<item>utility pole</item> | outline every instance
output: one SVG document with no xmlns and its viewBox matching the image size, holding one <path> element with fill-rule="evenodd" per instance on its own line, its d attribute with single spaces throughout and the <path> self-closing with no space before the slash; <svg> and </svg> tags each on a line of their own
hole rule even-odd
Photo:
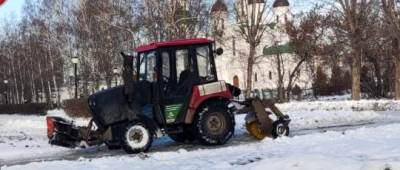
<svg viewBox="0 0 400 170">
<path fill-rule="evenodd" d="M 113 71 L 115 79 L 115 87 L 118 86 L 118 68 L 114 68 Z"/>
<path fill-rule="evenodd" d="M 74 74 L 75 84 L 74 82 L 75 86 L 75 95 L 74 93 L 75 97 L 73 98 L 77 99 L 78 97 L 78 84 L 77 69 L 77 65 L 79 61 L 80 60 L 76 57 L 74 57 L 72 58 L 72 62 L 74 65 Z"/>
<path fill-rule="evenodd" d="M 8 99 L 8 80 L 5 80 L 3 81 L 5 85 L 5 93 L 4 91 L 5 97 L 5 103 L 8 104 L 9 104 Z"/>
</svg>

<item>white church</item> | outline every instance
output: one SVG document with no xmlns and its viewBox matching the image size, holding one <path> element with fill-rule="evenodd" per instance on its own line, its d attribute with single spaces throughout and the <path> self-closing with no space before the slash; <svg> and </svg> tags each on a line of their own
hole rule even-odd
<svg viewBox="0 0 400 170">
<path fill-rule="evenodd" d="M 284 87 L 288 85 L 289 73 L 296 66 L 296 59 L 292 53 L 283 51 L 278 54 L 273 53 L 269 54 L 269 50 L 287 46 L 290 41 L 288 36 L 285 32 L 285 26 L 286 22 L 292 20 L 292 15 L 288 0 L 275 0 L 272 6 L 272 13 L 265 19 L 270 26 L 262 39 L 261 44 L 257 47 L 256 56 L 260 58 L 259 62 L 255 65 L 253 75 L 253 87 L 256 91 L 269 90 L 275 90 L 278 86 L 278 62 L 281 61 L 281 72 L 283 77 Z M 224 55 L 216 57 L 216 61 L 219 79 L 224 80 L 245 90 L 246 84 L 247 57 L 249 52 L 249 46 L 245 41 L 237 30 L 239 26 L 234 20 L 234 12 L 229 12 L 228 6 L 224 0 L 216 0 L 211 9 L 211 13 L 214 32 L 219 31 L 218 38 L 214 37 L 217 43 L 217 48 L 220 47 L 224 49 Z M 296 77 L 293 87 L 296 85 L 303 89 L 311 88 L 312 84 L 311 77 L 305 66 L 304 66 Z M 259 7 L 265 4 L 265 0 L 248 0 L 248 6 L 256 2 Z M 248 9 L 253 9 L 249 7 Z"/>
</svg>

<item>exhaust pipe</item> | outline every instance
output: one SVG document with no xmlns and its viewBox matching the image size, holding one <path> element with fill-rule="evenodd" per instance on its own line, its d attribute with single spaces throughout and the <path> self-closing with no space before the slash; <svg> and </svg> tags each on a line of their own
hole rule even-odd
<svg viewBox="0 0 400 170">
<path fill-rule="evenodd" d="M 122 73 L 124 84 L 124 93 L 127 97 L 128 101 L 131 102 L 133 101 L 134 91 L 134 87 L 133 89 L 134 84 L 133 73 L 133 61 L 135 57 L 131 55 L 128 55 L 123 52 L 121 52 L 121 54 L 123 58 L 123 73 Z"/>
</svg>

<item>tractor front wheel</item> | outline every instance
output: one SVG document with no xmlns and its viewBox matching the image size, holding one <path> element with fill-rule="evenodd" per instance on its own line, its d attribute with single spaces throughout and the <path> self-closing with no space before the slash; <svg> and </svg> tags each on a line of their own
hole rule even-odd
<svg viewBox="0 0 400 170">
<path fill-rule="evenodd" d="M 220 145 L 224 144 L 233 136 L 235 124 L 234 115 L 228 111 L 228 109 L 225 105 L 221 104 L 213 104 L 215 105 L 210 105 L 202 108 L 198 113 L 194 121 L 194 128 L 196 132 L 197 139 L 202 143 L 206 145 Z"/>
<path fill-rule="evenodd" d="M 134 122 L 127 125 L 123 134 L 123 139 L 122 146 L 125 151 L 129 154 L 133 154 L 142 152 L 146 152 L 150 147 L 152 143 L 153 139 L 153 136 L 149 129 L 146 126 L 146 125 L 140 122 Z"/>
</svg>

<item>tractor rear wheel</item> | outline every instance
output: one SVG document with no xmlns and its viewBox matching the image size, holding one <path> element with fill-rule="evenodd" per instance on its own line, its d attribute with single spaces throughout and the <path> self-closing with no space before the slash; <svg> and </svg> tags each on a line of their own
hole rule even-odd
<svg viewBox="0 0 400 170">
<path fill-rule="evenodd" d="M 194 129 L 196 133 L 197 138 L 202 144 L 209 145 L 220 145 L 224 144 L 233 136 L 234 132 L 235 124 L 234 115 L 228 111 L 228 108 L 224 104 L 220 103 L 216 103 L 211 105 L 206 106 L 201 109 L 196 116 L 194 122 Z"/>
<path fill-rule="evenodd" d="M 146 125 L 140 122 L 134 122 L 127 125 L 123 134 L 122 139 L 122 146 L 125 151 L 129 154 L 133 154 L 142 152 L 146 152 L 150 147 L 152 143 L 153 139 L 153 136 L 151 132 L 146 126 Z"/>
</svg>

